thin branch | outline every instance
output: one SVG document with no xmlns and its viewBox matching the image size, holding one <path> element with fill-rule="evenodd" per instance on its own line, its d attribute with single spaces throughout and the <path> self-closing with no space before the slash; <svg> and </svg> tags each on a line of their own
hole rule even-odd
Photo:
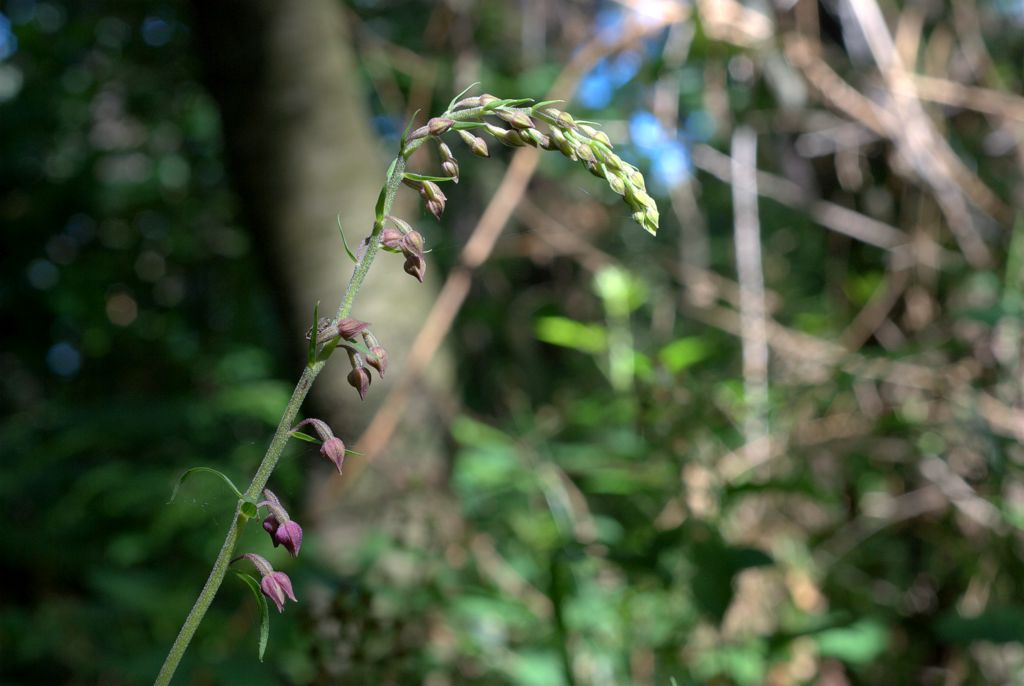
<svg viewBox="0 0 1024 686">
<path fill-rule="evenodd" d="M 771 445 L 761 439 L 768 436 L 768 355 L 764 285 L 757 193 L 756 157 L 757 145 L 756 133 L 746 125 L 736 129 L 732 139 L 732 193 L 734 213 L 734 244 L 740 292 L 740 309 L 745 408 L 743 427 L 746 441 L 767 456 Z M 761 461 L 756 455 L 754 461 Z"/>
</svg>

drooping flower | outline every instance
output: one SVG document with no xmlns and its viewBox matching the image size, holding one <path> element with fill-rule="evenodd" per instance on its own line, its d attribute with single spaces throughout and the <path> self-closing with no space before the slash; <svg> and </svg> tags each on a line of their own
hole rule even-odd
<svg viewBox="0 0 1024 686">
<path fill-rule="evenodd" d="M 262 578 L 261 585 L 261 590 L 275 605 L 279 612 L 283 612 L 285 602 L 286 598 L 291 600 L 297 602 L 290 579 L 284 572 L 277 571 L 273 571 Z"/>
<path fill-rule="evenodd" d="M 260 587 L 263 594 L 273 602 L 279 612 L 283 612 L 285 601 L 288 599 L 297 602 L 290 578 L 283 572 L 275 571 L 269 561 L 259 555 L 251 553 L 246 553 L 231 561 L 233 562 L 243 558 L 250 560 L 262 576 Z"/>
<path fill-rule="evenodd" d="M 313 418 L 307 418 L 296 425 L 291 431 L 295 432 L 305 425 L 312 426 L 322 442 L 320 449 L 320 454 L 325 458 L 332 462 L 337 468 L 340 474 L 342 470 L 342 465 L 345 457 L 346 449 L 344 442 L 339 438 L 336 437 L 331 429 L 326 423 L 319 419 Z"/>
<path fill-rule="evenodd" d="M 269 512 L 263 523 L 263 528 L 268 532 L 275 547 L 282 545 L 293 557 L 297 557 L 302 542 L 303 534 L 301 526 L 291 518 L 274 493 L 268 489 L 264 489 L 265 500 L 259 503 L 258 506 L 268 508 Z"/>
</svg>

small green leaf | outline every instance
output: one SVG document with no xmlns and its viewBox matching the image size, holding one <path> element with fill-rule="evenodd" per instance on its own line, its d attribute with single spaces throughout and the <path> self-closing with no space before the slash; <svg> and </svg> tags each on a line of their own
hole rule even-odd
<svg viewBox="0 0 1024 686">
<path fill-rule="evenodd" d="M 503 107 L 518 107 L 535 101 L 531 98 L 521 98 L 519 99 L 506 99 L 501 101 Z"/>
<path fill-rule="evenodd" d="M 462 99 L 464 95 L 477 86 L 480 85 L 480 82 L 474 82 L 467 87 L 452 99 L 449 104 L 446 111 L 450 112 L 457 102 Z"/>
<path fill-rule="evenodd" d="M 418 108 L 410 118 L 404 131 L 401 137 L 401 142 L 400 149 L 404 149 L 406 140 L 409 133 L 412 129 L 416 118 L 420 111 Z M 390 176 L 390 173 L 387 175 Z"/>
<path fill-rule="evenodd" d="M 236 572 L 236 575 L 246 583 L 252 591 L 256 599 L 261 618 L 261 623 L 259 643 L 259 659 L 262 663 L 269 637 L 269 613 L 267 601 L 260 589 L 259 582 L 249 574 Z"/>
<path fill-rule="evenodd" d="M 450 177 L 443 177 L 419 174 L 408 172 L 403 176 L 411 180 L 419 181 L 448 182 L 454 180 Z"/>
<path fill-rule="evenodd" d="M 340 214 L 336 216 L 339 233 L 341 237 L 346 254 L 352 260 L 353 264 L 359 261 L 347 242 L 340 220 Z"/>
<path fill-rule="evenodd" d="M 319 305 L 319 301 L 317 301 L 314 306 L 313 321 L 308 348 L 307 357 L 307 366 L 311 367 L 315 364 L 316 358 L 316 353 L 319 323 L 318 311 Z"/>
<path fill-rule="evenodd" d="M 310 435 L 300 431 L 294 431 L 289 434 L 293 437 L 303 441 L 312 443 L 317 444 L 323 443 L 318 439 Z"/>
<path fill-rule="evenodd" d="M 243 495 L 239 490 L 227 476 L 221 472 L 212 468 L 200 466 L 191 468 L 187 470 L 179 477 L 170 497 L 168 504 L 173 502 L 179 489 L 186 480 L 193 474 L 198 472 L 209 473 L 213 474 L 221 478 L 230 488 L 239 499 L 244 499 Z"/>
<path fill-rule="evenodd" d="M 375 208 L 376 224 L 382 224 L 385 212 L 384 211 L 386 200 L 387 187 L 386 186 L 381 189 Z"/>
<path fill-rule="evenodd" d="M 394 171 L 397 164 L 398 158 L 393 159 L 388 168 L 385 175 L 386 179 L 389 179 Z"/>
<path fill-rule="evenodd" d="M 524 98 L 522 99 L 499 99 L 487 104 L 483 108 L 483 112 L 489 112 L 499 108 L 510 107 L 516 107 L 528 103 L 533 102 L 533 99 L 529 98 Z"/>
<path fill-rule="evenodd" d="M 531 106 L 531 109 L 535 112 L 542 108 L 558 103 L 562 103 L 566 101 L 559 99 L 549 100 L 538 102 Z"/>
</svg>

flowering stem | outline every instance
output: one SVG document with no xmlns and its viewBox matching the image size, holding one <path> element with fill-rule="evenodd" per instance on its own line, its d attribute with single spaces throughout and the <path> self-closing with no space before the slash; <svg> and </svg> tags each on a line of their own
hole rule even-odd
<svg viewBox="0 0 1024 686">
<path fill-rule="evenodd" d="M 373 228 L 362 254 L 358 259 L 336 315 L 336 322 L 347 318 L 381 245 L 385 220 L 389 215 L 398 189 L 405 180 L 407 161 L 416 150 L 429 140 L 438 140 L 458 122 L 474 122 L 477 127 L 483 125 L 485 116 L 499 116 L 518 130 L 506 129 L 487 124 L 483 130 L 507 145 L 518 147 L 530 145 L 560 152 L 574 161 L 582 161 L 592 173 L 607 180 L 614 191 L 622 195 L 632 210 L 634 219 L 652 234 L 657 229 L 658 215 L 656 204 L 646 193 L 641 173 L 613 153 L 607 136 L 582 123 L 576 124 L 568 114 L 552 109 L 542 110 L 548 103 L 539 103 L 531 108 L 517 108 L 524 100 L 502 100 L 486 95 L 476 100 L 485 104 L 446 112 L 412 133 L 389 168 L 385 184 L 379 196 Z M 297 383 L 266 452 L 243 498 L 238 500 L 235 513 L 207 580 L 181 628 L 155 681 L 156 686 L 169 684 L 179 663 L 226 575 L 237 540 L 248 517 L 243 512 L 243 505 L 260 497 L 283 452 L 301 406 L 313 382 L 326 364 L 327 354 L 307 365 Z M 418 186 L 431 212 L 438 217 L 444 208 L 444 196 L 428 177 L 410 174 L 409 185 Z M 488 155 L 482 140 L 469 136 L 474 154 Z M 531 114 L 548 125 L 551 136 L 534 129 Z M 405 270 L 422 281 L 422 266 Z M 311 345 L 315 351 L 318 332 L 315 321 Z M 453 169 L 448 178 L 456 179 L 458 171 L 457 165 Z M 456 164 L 448 149 L 446 162 Z"/>
<path fill-rule="evenodd" d="M 154 682 L 155 686 L 166 686 L 170 681 L 191 640 L 203 619 L 225 577 L 245 519 L 240 513 L 243 500 L 239 500 L 232 521 L 210 573 L 196 601 L 185 620 Z M 249 500 L 256 499 L 266 485 L 282 454 L 301 406 L 313 382 L 326 364 L 325 359 L 305 368 L 293 391 L 265 455 L 244 495 Z M 356 265 L 337 313 L 339 320 L 349 315 L 355 298 L 377 254 L 383 222 L 376 221 L 367 246 Z M 389 213 L 406 167 L 405 157 L 398 155 L 382 191 L 384 198 L 382 208 L 384 217 Z"/>
</svg>

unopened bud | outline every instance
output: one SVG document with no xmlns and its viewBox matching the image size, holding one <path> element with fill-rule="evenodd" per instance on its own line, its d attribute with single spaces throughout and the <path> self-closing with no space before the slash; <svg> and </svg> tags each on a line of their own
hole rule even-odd
<svg viewBox="0 0 1024 686">
<path fill-rule="evenodd" d="M 628 179 L 631 184 L 636 187 L 642 190 L 645 190 L 645 183 L 643 175 L 637 169 L 633 169 L 629 174 Z"/>
<path fill-rule="evenodd" d="M 322 443 L 320 450 L 320 454 L 334 464 L 341 475 L 342 468 L 346 453 L 346 449 L 343 441 L 339 438 L 333 436 Z"/>
<path fill-rule="evenodd" d="M 452 179 L 454 183 L 458 183 L 459 179 L 459 165 L 453 160 L 447 160 L 442 163 L 441 167 L 444 174 Z"/>
<path fill-rule="evenodd" d="M 370 373 L 365 366 L 359 366 L 353 368 L 347 376 L 347 381 L 352 387 L 356 389 L 361 400 L 364 400 L 372 380 Z"/>
<path fill-rule="evenodd" d="M 428 133 L 433 136 L 439 136 L 447 132 L 451 128 L 454 123 L 452 119 L 440 117 L 433 117 L 427 123 Z"/>
<path fill-rule="evenodd" d="M 604 166 L 594 160 L 585 160 L 584 165 L 590 173 L 598 178 L 603 179 L 607 178 Z"/>
<path fill-rule="evenodd" d="M 616 193 L 623 196 L 625 192 L 625 183 L 619 175 L 615 173 L 609 173 L 607 176 L 607 180 L 610 188 Z"/>
<path fill-rule="evenodd" d="M 423 138 L 431 134 L 427 126 L 421 126 L 412 131 L 408 136 L 406 140 L 409 141 L 417 140 Z"/>
<path fill-rule="evenodd" d="M 581 143 L 576 146 L 575 150 L 579 158 L 586 162 L 590 162 L 597 161 L 592 150 L 588 144 L 584 143 Z"/>
<path fill-rule="evenodd" d="M 578 157 L 572 144 L 561 130 L 557 128 L 552 128 L 550 137 L 555 146 L 566 157 L 573 161 L 577 161 Z"/>
<path fill-rule="evenodd" d="M 408 254 L 404 263 L 403 268 L 406 273 L 414 277 L 421 283 L 424 281 L 425 271 L 425 261 L 421 254 Z"/>
<path fill-rule="evenodd" d="M 479 102 L 480 106 L 485 106 L 500 99 L 490 94 L 484 94 L 479 97 Z"/>
<path fill-rule="evenodd" d="M 485 127 L 488 133 L 493 136 L 503 144 L 509 147 L 522 147 L 526 144 L 517 131 L 508 129 L 504 129 L 487 123 Z"/>
<path fill-rule="evenodd" d="M 385 375 L 388 357 L 386 350 L 378 344 L 370 347 L 369 349 L 371 356 L 367 358 L 367 364 L 375 369 L 381 378 Z"/>
<path fill-rule="evenodd" d="M 520 132 L 520 135 L 526 140 L 536 147 L 539 146 L 544 149 L 552 149 L 550 138 L 535 128 L 529 128 Z"/>
<path fill-rule="evenodd" d="M 481 105 L 481 96 L 471 96 L 463 99 L 454 104 L 454 109 L 457 109 L 473 107 L 477 107 Z"/>
<path fill-rule="evenodd" d="M 368 323 L 349 317 L 340 320 L 337 324 L 337 330 L 340 337 L 345 340 L 352 340 L 355 336 L 369 327 Z"/>
<path fill-rule="evenodd" d="M 490 155 L 486 143 L 483 139 L 463 130 L 459 130 L 458 133 L 466 145 L 470 147 L 472 153 L 477 156 L 486 158 Z"/>
<path fill-rule="evenodd" d="M 407 255 L 412 254 L 422 254 L 424 243 L 422 235 L 418 231 L 411 230 L 402 237 L 400 247 L 403 253 Z"/>
<path fill-rule="evenodd" d="M 403 233 L 397 229 L 392 227 L 388 227 L 382 230 L 381 237 L 381 247 L 390 252 L 401 252 L 401 244 L 403 237 Z"/>
<path fill-rule="evenodd" d="M 446 197 L 437 184 L 427 180 L 418 180 L 405 177 L 402 182 L 408 186 L 417 190 L 422 198 L 427 209 L 439 220 L 445 208 Z"/>
<path fill-rule="evenodd" d="M 623 170 L 626 166 L 622 159 L 614 153 L 610 152 L 602 152 L 601 159 L 610 168 L 616 170 Z"/>
<path fill-rule="evenodd" d="M 571 129 L 575 129 L 576 126 L 575 121 L 569 113 L 565 112 L 560 112 L 557 119 L 560 126 Z"/>
<path fill-rule="evenodd" d="M 599 131 L 588 125 L 581 123 L 577 125 L 578 130 L 585 135 L 590 138 L 595 138 Z"/>
<path fill-rule="evenodd" d="M 605 132 L 598 130 L 592 136 L 593 139 L 607 146 L 611 147 L 611 142 L 609 138 Z"/>
<path fill-rule="evenodd" d="M 652 234 L 656 234 L 660 220 L 660 215 L 656 207 L 650 207 L 645 214 L 645 220 L 642 226 Z"/>
<path fill-rule="evenodd" d="M 322 442 L 320 449 L 320 454 L 325 458 L 334 463 L 340 474 L 346 450 L 344 444 L 341 439 L 336 437 L 328 425 L 321 420 L 313 418 L 309 418 L 302 421 L 291 430 L 294 432 L 308 424 L 312 426 Z"/>
<path fill-rule="evenodd" d="M 510 124 L 515 128 L 520 130 L 533 128 L 533 123 L 530 117 L 523 112 L 515 110 L 496 110 L 497 116 Z"/>
</svg>

